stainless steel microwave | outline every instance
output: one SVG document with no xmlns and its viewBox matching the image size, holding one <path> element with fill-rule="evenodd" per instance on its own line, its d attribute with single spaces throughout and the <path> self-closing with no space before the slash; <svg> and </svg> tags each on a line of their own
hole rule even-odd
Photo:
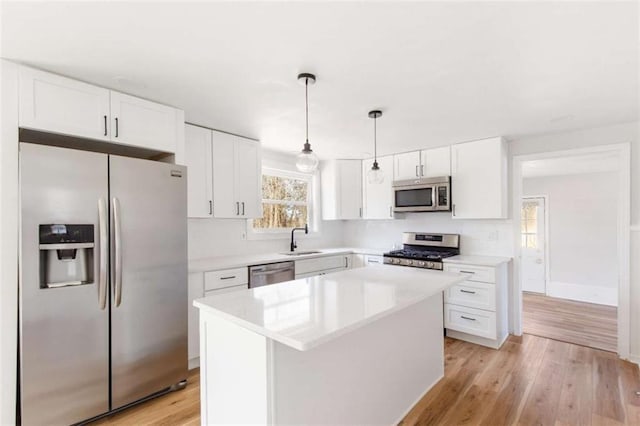
<svg viewBox="0 0 640 426">
<path fill-rule="evenodd" d="M 451 211 L 451 178 L 448 176 L 444 177 L 402 180 L 393 182 L 394 201 L 394 212 L 421 212 L 444 211 Z"/>
</svg>

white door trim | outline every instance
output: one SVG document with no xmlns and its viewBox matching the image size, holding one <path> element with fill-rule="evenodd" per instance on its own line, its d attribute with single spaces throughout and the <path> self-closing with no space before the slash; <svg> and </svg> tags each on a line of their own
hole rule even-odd
<svg viewBox="0 0 640 426">
<path fill-rule="evenodd" d="M 537 198 L 541 198 L 544 200 L 544 204 L 545 210 L 544 209 L 545 227 L 544 233 L 545 235 L 544 259 L 545 265 L 545 294 L 547 294 L 550 277 L 550 269 L 549 265 L 550 261 L 549 248 L 549 199 L 548 195 L 534 195 L 526 196 L 522 195 L 521 200 Z M 521 205 L 522 207 L 522 200 Z"/>
<path fill-rule="evenodd" d="M 532 154 L 514 156 L 512 166 L 512 208 L 514 244 L 513 288 L 511 304 L 511 330 L 516 335 L 522 335 L 522 302 L 520 224 L 521 219 L 522 179 L 522 163 L 526 161 L 614 151 L 618 153 L 620 160 L 620 164 L 618 172 L 618 225 L 617 234 L 619 279 L 618 280 L 618 354 L 620 358 L 629 359 L 630 355 L 630 253 L 631 211 L 631 156 L 629 143 L 604 145 L 585 148 L 544 152 Z"/>
</svg>

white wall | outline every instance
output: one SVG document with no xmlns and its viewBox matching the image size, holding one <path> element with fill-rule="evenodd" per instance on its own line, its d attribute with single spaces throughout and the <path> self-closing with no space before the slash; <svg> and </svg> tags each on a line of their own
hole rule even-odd
<svg viewBox="0 0 640 426">
<path fill-rule="evenodd" d="M 453 220 L 450 213 L 433 213 L 408 213 L 393 220 L 345 221 L 344 236 L 346 246 L 386 249 L 391 249 L 402 244 L 402 232 L 417 232 L 456 233 L 461 235 L 460 245 L 462 254 L 494 255 L 499 256 L 512 256 L 512 228 L 510 220 Z"/>
<path fill-rule="evenodd" d="M 617 187 L 618 177 L 616 172 L 595 173 L 541 177 L 523 179 L 523 195 L 547 195 L 549 220 L 547 224 L 549 237 L 547 242 L 549 249 L 549 282 L 547 282 L 547 294 L 551 296 L 602 304 L 617 305 L 618 274 L 617 247 L 617 219 L 618 194 Z"/>
<path fill-rule="evenodd" d="M 189 259 L 198 259 L 217 256 L 249 254 L 289 251 L 290 232 L 277 239 L 249 239 L 246 234 L 247 220 L 241 219 L 208 219 L 188 219 L 188 228 Z M 329 247 L 338 247 L 343 245 L 342 228 L 342 222 L 324 221 L 318 220 L 316 224 L 320 231 L 314 235 L 295 234 L 299 250 Z M 267 150 L 263 150 L 262 157 L 264 167 L 295 171 L 295 156 Z M 320 202 L 319 187 L 319 180 L 316 175 L 314 179 L 314 202 Z"/>
</svg>

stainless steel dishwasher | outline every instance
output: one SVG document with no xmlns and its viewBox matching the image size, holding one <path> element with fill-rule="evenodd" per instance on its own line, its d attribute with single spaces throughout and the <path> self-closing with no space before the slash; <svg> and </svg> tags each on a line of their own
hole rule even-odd
<svg viewBox="0 0 640 426">
<path fill-rule="evenodd" d="M 285 262 L 273 263 L 253 266 L 249 267 L 249 288 L 251 288 L 273 284 L 293 280 L 295 279 L 295 269 L 293 261 L 287 261 Z"/>
</svg>

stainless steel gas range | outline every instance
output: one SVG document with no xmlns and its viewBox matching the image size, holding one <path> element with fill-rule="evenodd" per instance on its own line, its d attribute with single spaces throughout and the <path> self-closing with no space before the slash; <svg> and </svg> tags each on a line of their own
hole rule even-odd
<svg viewBox="0 0 640 426">
<path fill-rule="evenodd" d="M 449 257 L 454 256 L 459 254 L 459 246 L 460 236 L 457 234 L 438 234 L 406 232 L 403 235 L 403 250 L 395 250 L 384 254 L 384 264 L 415 267 L 427 269 L 443 270 L 443 259 Z"/>
</svg>

